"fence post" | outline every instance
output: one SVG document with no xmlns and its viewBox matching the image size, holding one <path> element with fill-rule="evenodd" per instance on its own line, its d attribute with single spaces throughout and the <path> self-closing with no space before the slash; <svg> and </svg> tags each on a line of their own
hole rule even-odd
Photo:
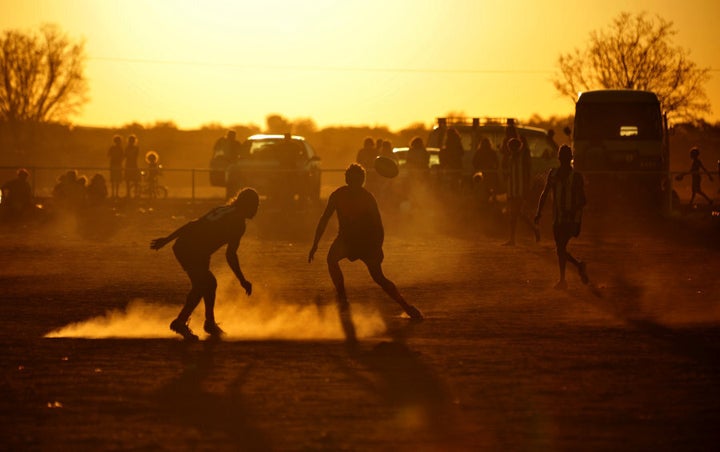
<svg viewBox="0 0 720 452">
<path fill-rule="evenodd" d="M 668 169 L 667 178 L 668 182 L 667 187 L 667 214 L 669 217 L 672 213 L 673 189 L 673 179 L 672 172 Z"/>
<path fill-rule="evenodd" d="M 194 167 L 191 171 L 192 186 L 191 191 L 191 199 L 194 204 L 195 200 L 195 171 Z"/>
</svg>

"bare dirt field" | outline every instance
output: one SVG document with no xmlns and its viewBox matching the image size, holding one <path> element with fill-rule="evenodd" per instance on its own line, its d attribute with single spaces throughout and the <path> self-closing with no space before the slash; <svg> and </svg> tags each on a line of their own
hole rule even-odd
<svg viewBox="0 0 720 452">
<path fill-rule="evenodd" d="M 361 342 L 360 353 L 352 356 L 345 348 L 323 257 L 335 231 L 327 230 L 315 263 L 306 263 L 318 210 L 284 213 L 263 206 L 240 244 L 240 262 L 255 291 L 247 298 L 218 253 L 212 260 L 219 282 L 217 318 L 228 335 L 221 341 L 182 342 L 168 329 L 190 286 L 169 250 L 150 251 L 149 242 L 204 212 L 211 204 L 168 201 L 153 206 L 129 203 L 87 219 L 57 219 L 40 226 L 0 229 L 0 450 L 351 450 L 466 451 L 488 450 L 716 450 L 720 441 L 720 262 L 717 225 L 709 213 L 685 212 L 699 220 L 655 220 L 588 213 L 581 236 L 570 244 L 570 251 L 587 261 L 592 286 L 584 286 L 570 268 L 568 290 L 553 290 L 558 271 L 548 223 L 538 244 L 520 227 L 517 247 L 499 246 L 505 239 L 500 226 L 476 214 L 430 214 L 430 210 L 386 211 L 385 271 L 408 299 L 426 313 L 426 321 L 411 324 L 373 282 L 360 262 L 342 264 Z M 190 323 L 195 332 L 202 332 L 202 305 Z"/>
</svg>

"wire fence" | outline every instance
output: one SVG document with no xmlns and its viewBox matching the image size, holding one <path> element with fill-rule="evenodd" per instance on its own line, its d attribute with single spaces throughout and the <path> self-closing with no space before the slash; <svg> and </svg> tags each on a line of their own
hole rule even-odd
<svg viewBox="0 0 720 452">
<path fill-rule="evenodd" d="M 226 188 L 212 185 L 210 180 L 211 168 L 162 168 L 158 183 L 167 188 L 168 198 L 196 200 L 213 199 L 224 199 L 226 195 Z M 689 195 L 692 177 L 685 172 L 677 171 L 624 171 L 582 171 L 588 178 L 596 176 L 610 176 L 619 180 L 642 177 L 654 177 L 666 184 L 664 193 L 666 193 L 665 208 L 672 209 L 673 193 L 683 198 Z M 48 166 L 31 166 L 26 168 L 30 173 L 34 196 L 38 198 L 49 198 L 60 177 L 70 171 L 76 171 L 78 176 L 84 176 L 89 180 L 96 174 L 103 175 L 110 191 L 110 170 L 106 167 L 74 167 Z M 345 168 L 321 169 L 321 198 L 326 198 L 337 187 L 345 183 L 344 176 Z M 16 177 L 17 167 L 0 167 L 0 183 Z M 120 196 L 127 196 L 127 183 L 123 180 L 120 186 Z M 715 194 L 716 188 L 708 186 L 706 192 L 711 198 Z M 270 171 L 283 171 L 275 169 L 252 169 L 257 172 Z M 406 176 L 413 177 L 413 172 L 403 169 Z M 681 174 L 687 176 L 680 180 L 675 179 Z M 141 168 L 142 173 L 147 169 Z"/>
</svg>

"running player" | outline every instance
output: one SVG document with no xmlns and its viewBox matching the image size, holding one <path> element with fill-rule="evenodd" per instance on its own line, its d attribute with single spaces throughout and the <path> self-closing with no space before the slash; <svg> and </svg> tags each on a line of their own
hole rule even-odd
<svg viewBox="0 0 720 452">
<path fill-rule="evenodd" d="M 682 180 L 685 175 L 690 174 L 692 175 L 691 196 L 689 203 L 692 206 L 696 195 L 699 195 L 705 198 L 709 205 L 713 205 L 713 201 L 701 190 L 701 178 L 702 174 L 701 169 L 707 175 L 710 181 L 713 181 L 712 175 L 704 166 L 699 157 L 700 155 L 700 151 L 698 147 L 693 147 L 690 151 L 691 165 L 688 172 L 679 174 L 676 178 L 678 180 Z"/>
<path fill-rule="evenodd" d="M 565 289 L 567 285 L 565 278 L 566 263 L 569 262 L 575 266 L 583 283 L 587 285 L 588 281 L 585 263 L 574 258 L 567 250 L 567 245 L 571 238 L 579 235 L 581 226 L 582 210 L 586 203 L 582 173 L 575 172 L 572 166 L 572 149 L 566 145 L 562 145 L 558 152 L 558 158 L 561 166 L 552 169 L 548 175 L 547 180 L 539 201 L 535 218 L 535 224 L 539 225 L 542 210 L 548 194 L 552 191 L 553 197 L 553 212 L 554 218 L 553 229 L 558 259 L 560 278 L 554 288 L 559 289 Z"/>
<path fill-rule="evenodd" d="M 204 298 L 205 312 L 204 331 L 213 336 L 221 336 L 223 332 L 215 321 L 214 311 L 217 283 L 216 279 L 210 270 L 210 256 L 223 245 L 227 245 L 226 252 L 227 262 L 248 296 L 252 294 L 252 284 L 244 277 L 239 264 L 237 253 L 240 240 L 246 229 L 245 220 L 253 218 L 257 212 L 259 204 L 258 194 L 254 189 L 245 188 L 225 205 L 215 208 L 198 219 L 188 222 L 168 236 L 152 240 L 150 245 L 151 249 L 157 250 L 174 240 L 173 251 L 178 261 L 189 277 L 192 285 L 184 306 L 177 317 L 170 325 L 170 329 L 188 339 L 197 339 L 187 324 L 192 313 L 199 303 Z"/>
<path fill-rule="evenodd" d="M 344 278 L 338 262 L 346 258 L 351 261 L 360 260 L 365 263 L 373 280 L 394 300 L 398 303 L 413 320 L 420 320 L 424 317 L 417 308 L 407 303 L 394 284 L 383 274 L 382 263 L 384 256 L 382 248 L 384 237 L 384 231 L 379 210 L 374 196 L 363 187 L 365 180 L 365 170 L 360 164 L 352 163 L 345 172 L 346 185 L 335 190 L 330 196 L 325 210 L 318 221 L 313 244 L 308 257 L 308 262 L 312 262 L 320 240 L 332 215 L 337 212 L 339 231 L 327 254 L 327 263 L 330 276 L 336 289 L 340 318 L 348 344 L 352 346 L 356 345 L 356 337 L 344 284 Z"/>
</svg>

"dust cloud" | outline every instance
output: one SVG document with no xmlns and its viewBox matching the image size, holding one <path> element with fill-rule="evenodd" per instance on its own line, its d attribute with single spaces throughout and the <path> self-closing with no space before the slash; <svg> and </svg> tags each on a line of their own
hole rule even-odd
<svg viewBox="0 0 720 452">
<path fill-rule="evenodd" d="M 255 293 L 249 298 L 235 290 L 235 296 L 222 295 L 228 293 L 229 289 L 223 289 L 224 281 L 219 281 L 218 299 L 215 310 L 216 320 L 225 332 L 223 340 L 235 341 L 246 340 L 343 340 L 344 336 L 335 303 L 327 303 L 319 299 L 299 303 L 276 299 L 265 293 Z M 142 299 L 134 299 L 123 309 L 110 310 L 105 315 L 67 325 L 46 334 L 45 338 L 78 338 L 93 339 L 116 338 L 164 338 L 179 337 L 169 329 L 169 325 L 181 308 L 182 302 L 173 305 L 161 304 Z M 353 306 L 353 318 L 358 338 L 376 337 L 386 332 L 386 326 L 379 312 L 369 306 Z M 203 333 L 204 307 L 202 301 L 195 311 L 189 323 L 190 328 L 202 338 Z"/>
</svg>

